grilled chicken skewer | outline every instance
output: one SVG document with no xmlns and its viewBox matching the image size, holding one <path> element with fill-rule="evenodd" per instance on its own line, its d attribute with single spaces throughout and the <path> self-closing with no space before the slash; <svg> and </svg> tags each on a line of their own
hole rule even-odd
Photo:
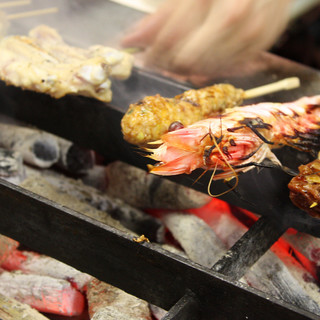
<svg viewBox="0 0 320 320">
<path fill-rule="evenodd" d="M 246 99 L 252 98 L 276 91 L 293 89 L 300 85 L 299 79 L 295 77 L 286 79 L 260 87 L 245 91 L 237 88 L 229 84 L 218 84 L 200 89 L 189 90 L 172 98 L 166 98 L 159 95 L 152 96 L 148 96 L 134 104 L 131 104 L 127 112 L 122 119 L 121 124 L 124 139 L 130 143 L 137 145 L 143 145 L 149 142 L 157 140 L 166 132 L 176 129 L 176 126 L 186 126 L 203 119 L 207 118 L 228 108 L 240 105 Z"/>
<path fill-rule="evenodd" d="M 133 57 L 127 53 L 111 48 L 100 45 L 92 46 L 86 49 L 71 46 L 65 43 L 56 30 L 44 25 L 40 25 L 30 31 L 28 36 L 7 36 L 0 40 L 0 79 L 8 85 L 13 85 L 25 89 L 48 94 L 53 97 L 58 99 L 68 94 L 74 94 L 83 96 L 92 97 L 105 102 L 110 102 L 112 98 L 111 82 L 111 78 L 115 78 L 123 80 L 129 77 L 131 73 L 133 62 Z"/>
</svg>

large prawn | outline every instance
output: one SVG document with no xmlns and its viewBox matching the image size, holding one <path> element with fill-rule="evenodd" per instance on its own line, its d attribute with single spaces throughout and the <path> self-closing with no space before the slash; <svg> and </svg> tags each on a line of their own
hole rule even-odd
<svg viewBox="0 0 320 320">
<path fill-rule="evenodd" d="M 237 178 L 238 174 L 249 170 L 256 166 L 260 166 L 265 159 L 269 159 L 275 165 L 281 167 L 281 163 L 271 150 L 286 145 L 300 150 L 311 152 L 320 150 L 320 96 L 306 97 L 290 103 L 263 103 L 230 109 L 220 115 L 200 121 L 186 127 L 164 134 L 159 141 L 153 143 L 161 145 L 155 149 L 147 148 L 150 158 L 159 162 L 155 165 L 149 165 L 149 171 L 154 174 L 163 175 L 175 175 L 189 173 L 198 168 L 202 168 L 206 171 L 213 170 L 212 180 Z M 220 173 L 215 174 L 218 169 Z"/>
</svg>

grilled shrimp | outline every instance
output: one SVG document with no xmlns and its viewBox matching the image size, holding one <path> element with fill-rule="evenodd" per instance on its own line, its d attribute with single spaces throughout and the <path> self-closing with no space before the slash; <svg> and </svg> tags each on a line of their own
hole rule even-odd
<svg viewBox="0 0 320 320">
<path fill-rule="evenodd" d="M 147 149 L 151 154 L 147 156 L 157 161 L 156 165 L 149 167 L 151 173 L 162 175 L 175 175 L 189 173 L 198 168 L 202 168 L 206 170 L 218 170 L 223 171 L 214 176 L 214 180 L 231 178 L 237 176 L 237 173 L 244 172 L 262 163 L 263 159 L 270 159 L 275 165 L 282 166 L 271 150 L 286 145 L 308 152 L 319 151 L 320 147 L 320 96 L 306 97 L 290 103 L 263 103 L 230 109 L 218 116 L 199 121 L 189 126 L 164 134 L 158 142 L 162 145 L 155 149 Z"/>
</svg>

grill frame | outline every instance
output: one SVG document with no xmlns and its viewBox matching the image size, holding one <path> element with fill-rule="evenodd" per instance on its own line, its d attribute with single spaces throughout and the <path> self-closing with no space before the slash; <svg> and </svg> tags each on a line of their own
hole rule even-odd
<svg viewBox="0 0 320 320">
<path fill-rule="evenodd" d="M 58 259 L 147 301 L 166 309 L 172 308 L 166 319 L 242 319 L 246 318 L 265 319 L 270 318 L 270 310 L 277 319 L 320 319 L 317 316 L 248 287 L 236 281 L 242 274 L 233 275 L 236 269 L 247 268 L 261 256 L 288 227 L 294 226 L 290 209 L 280 216 L 285 206 L 260 219 L 231 250 L 233 258 L 220 261 L 220 270 L 224 270 L 225 275 L 200 266 L 166 251 L 154 244 L 138 244 L 125 234 L 48 200 L 40 197 L 4 181 L 0 181 L 0 199 L 1 203 L 0 232 L 19 241 L 30 248 Z M 165 96 L 172 96 L 187 90 L 188 86 L 142 70 L 135 69 L 133 75 L 128 81 L 122 82 L 114 81 L 114 99 L 111 105 L 87 98 L 71 96 L 55 100 L 46 95 L 23 90 L 0 83 L 0 112 L 71 140 L 83 147 L 94 149 L 109 161 L 121 160 L 145 169 L 146 161 L 134 151 L 132 147 L 123 141 L 120 128 L 120 120 L 129 103 L 137 101 L 144 96 L 159 93 Z M 263 60 L 267 68 L 251 77 L 229 79 L 234 85 L 245 89 L 290 76 L 299 76 L 302 82 L 301 89 L 265 96 L 259 100 L 280 101 L 293 100 L 303 95 L 311 95 L 316 93 L 316 88 L 319 84 L 319 72 L 271 55 L 265 54 Z M 253 171 L 245 175 L 245 182 L 239 186 L 240 190 L 246 197 L 239 202 L 237 195 L 227 195 L 223 200 L 252 210 L 248 188 L 256 189 L 252 182 L 258 183 L 261 178 Z M 319 236 L 320 222 L 303 214 L 298 210 L 296 225 L 311 234 Z M 176 182 L 193 187 L 201 191 L 206 190 L 206 180 L 193 185 L 193 175 L 173 178 Z M 275 187 L 281 179 L 282 190 L 288 176 L 275 181 Z M 250 261 L 238 257 L 246 254 L 253 255 Z M 253 239 L 260 239 L 257 246 L 248 246 Z M 274 233 L 266 232 L 266 226 L 272 226 Z M 281 193 L 280 200 L 287 199 L 285 194 Z M 222 183 L 217 183 L 216 188 L 224 188 Z M 277 171 L 276 178 L 283 177 Z M 279 79 L 273 79 L 275 73 Z M 266 191 L 272 187 L 267 185 Z M 277 193 L 277 188 L 271 195 Z"/>
<path fill-rule="evenodd" d="M 194 312 L 194 319 L 242 319 L 246 317 L 254 319 L 270 319 L 270 309 L 275 319 L 319 319 L 319 317 L 246 286 L 223 275 L 164 250 L 160 246 L 150 243 L 136 243 L 131 237 L 124 233 L 67 208 L 4 181 L 0 181 L 0 201 L 1 205 L 0 226 L 0 233 L 13 238 L 36 251 L 48 255 L 124 290 L 147 301 L 168 310 L 174 305 L 173 311 L 176 315 L 170 319 L 192 319 Z M 190 300 L 185 294 L 193 296 L 195 300 Z"/>
</svg>

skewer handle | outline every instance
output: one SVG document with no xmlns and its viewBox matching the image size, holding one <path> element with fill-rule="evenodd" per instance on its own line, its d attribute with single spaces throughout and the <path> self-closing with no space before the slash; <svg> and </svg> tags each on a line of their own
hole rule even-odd
<svg viewBox="0 0 320 320">
<path fill-rule="evenodd" d="M 56 7 L 49 7 L 51 8 L 47 8 L 36 10 L 28 11 L 16 13 L 11 14 L 7 15 L 7 19 L 10 20 L 18 19 L 27 17 L 31 17 L 40 15 L 56 13 L 58 12 L 58 8 Z"/>
<path fill-rule="evenodd" d="M 288 78 L 272 83 L 266 85 L 251 89 L 245 91 L 244 95 L 244 99 L 248 99 L 279 91 L 284 90 L 290 90 L 296 88 L 300 86 L 300 82 L 299 78 L 295 77 L 290 77 L 292 78 Z"/>
<path fill-rule="evenodd" d="M 144 51 L 144 48 L 138 47 L 130 47 L 122 49 L 122 51 L 127 52 L 125 53 L 133 54 L 138 53 Z"/>
<path fill-rule="evenodd" d="M 22 0 L 12 1 L 13 0 L 6 2 L 2 2 L 0 3 L 0 7 L 1 9 L 4 8 L 19 6 L 23 5 L 27 5 L 31 3 L 31 0 Z"/>
</svg>

